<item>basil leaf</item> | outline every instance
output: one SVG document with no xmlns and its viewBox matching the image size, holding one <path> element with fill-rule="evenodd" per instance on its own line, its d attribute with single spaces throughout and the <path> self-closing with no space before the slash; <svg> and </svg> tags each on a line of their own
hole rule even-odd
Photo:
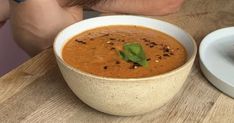
<svg viewBox="0 0 234 123">
<path fill-rule="evenodd" d="M 128 61 L 128 58 L 123 51 L 120 51 L 118 52 L 120 57 L 126 61 Z"/>
<path fill-rule="evenodd" d="M 122 59 L 126 61 L 130 61 L 138 64 L 142 66 L 147 67 L 148 65 L 148 63 L 146 59 L 147 59 L 145 55 L 144 51 L 141 45 L 137 43 L 128 43 L 123 46 L 123 51 L 119 51 L 119 55 Z"/>
</svg>

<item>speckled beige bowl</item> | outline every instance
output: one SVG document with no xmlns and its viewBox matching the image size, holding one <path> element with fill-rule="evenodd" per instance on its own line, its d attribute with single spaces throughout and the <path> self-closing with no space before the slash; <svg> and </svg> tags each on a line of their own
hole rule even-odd
<svg viewBox="0 0 234 123">
<path fill-rule="evenodd" d="M 160 107 L 169 101 L 180 90 L 188 75 L 190 71 L 194 61 L 196 54 L 197 50 L 196 45 L 192 37 L 181 29 L 173 25 L 159 20 L 142 17 L 134 16 L 127 16 L 122 15 L 118 16 L 108 16 L 95 18 L 82 21 L 72 25 L 68 27 L 58 34 L 55 40 L 54 46 L 54 50 L 59 67 L 65 80 L 74 93 L 85 103 L 96 110 L 110 114 L 124 116 L 129 116 L 143 114 L 154 110 Z M 188 54 L 187 62 L 182 66 L 174 70 L 167 73 L 155 76 L 143 78 L 121 79 L 113 78 L 109 78 L 98 76 L 92 75 L 79 70 L 72 67 L 63 61 L 61 53 L 64 45 L 70 39 L 74 36 L 80 33 L 90 29 L 108 25 L 135 25 L 142 26 L 158 30 L 172 36 L 182 43 L 186 49 Z"/>
</svg>

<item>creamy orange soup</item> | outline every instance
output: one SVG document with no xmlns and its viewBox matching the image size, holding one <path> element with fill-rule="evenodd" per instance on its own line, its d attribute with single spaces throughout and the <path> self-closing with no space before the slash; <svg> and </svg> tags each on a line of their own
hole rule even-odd
<svg viewBox="0 0 234 123">
<path fill-rule="evenodd" d="M 177 40 L 170 36 L 158 31 L 147 28 L 135 26 L 107 26 L 86 31 L 72 38 L 64 47 L 62 53 L 63 60 L 72 66 L 82 71 L 92 74 L 105 77 L 122 78 L 134 78 L 147 77 L 162 74 L 175 69 L 183 65 L 186 61 L 187 54 L 185 49 Z M 139 43 L 143 48 L 147 58 L 148 63 L 148 67 L 143 67 L 132 62 L 123 60 L 119 55 L 118 51 L 123 49 L 123 45 L 127 43 Z"/>
</svg>

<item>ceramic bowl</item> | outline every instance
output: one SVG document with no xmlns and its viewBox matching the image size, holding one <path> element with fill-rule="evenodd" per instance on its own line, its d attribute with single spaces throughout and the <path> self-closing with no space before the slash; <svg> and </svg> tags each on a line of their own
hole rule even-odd
<svg viewBox="0 0 234 123">
<path fill-rule="evenodd" d="M 166 22 L 154 19 L 144 17 L 134 16 L 120 15 L 118 16 L 107 16 L 94 18 L 81 21 L 70 26 L 61 31 L 56 38 L 54 44 L 54 50 L 58 65 L 64 78 L 68 85 L 77 96 L 85 103 L 91 107 L 99 111 L 110 114 L 114 115 L 125 116 L 129 116 L 143 114 L 154 110 L 162 106 L 170 100 L 180 90 L 186 79 L 191 69 L 196 55 L 197 49 L 194 39 L 187 33 L 181 29 L 176 26 Z M 150 77 L 125 79 L 111 78 L 93 75 L 79 70 L 79 69 L 74 68 L 65 62 L 62 57 L 62 51 L 65 44 L 73 37 L 78 34 L 83 32 L 97 27 L 108 26 L 110 25 L 134 25 L 146 27 L 160 31 L 165 33 L 173 37 L 179 41 L 186 49 L 188 56 L 186 63 L 180 67 L 167 73 Z"/>
</svg>

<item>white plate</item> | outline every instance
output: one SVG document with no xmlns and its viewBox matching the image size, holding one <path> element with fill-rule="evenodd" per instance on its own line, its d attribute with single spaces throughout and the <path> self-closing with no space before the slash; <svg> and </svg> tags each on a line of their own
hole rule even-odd
<svg viewBox="0 0 234 123">
<path fill-rule="evenodd" d="M 234 27 L 230 27 L 222 29 L 221 29 L 214 32 L 205 37 L 200 45 L 200 51 L 199 49 L 200 59 L 200 63 L 201 69 L 204 74 L 211 83 L 223 92 L 230 96 L 234 98 Z"/>
</svg>

